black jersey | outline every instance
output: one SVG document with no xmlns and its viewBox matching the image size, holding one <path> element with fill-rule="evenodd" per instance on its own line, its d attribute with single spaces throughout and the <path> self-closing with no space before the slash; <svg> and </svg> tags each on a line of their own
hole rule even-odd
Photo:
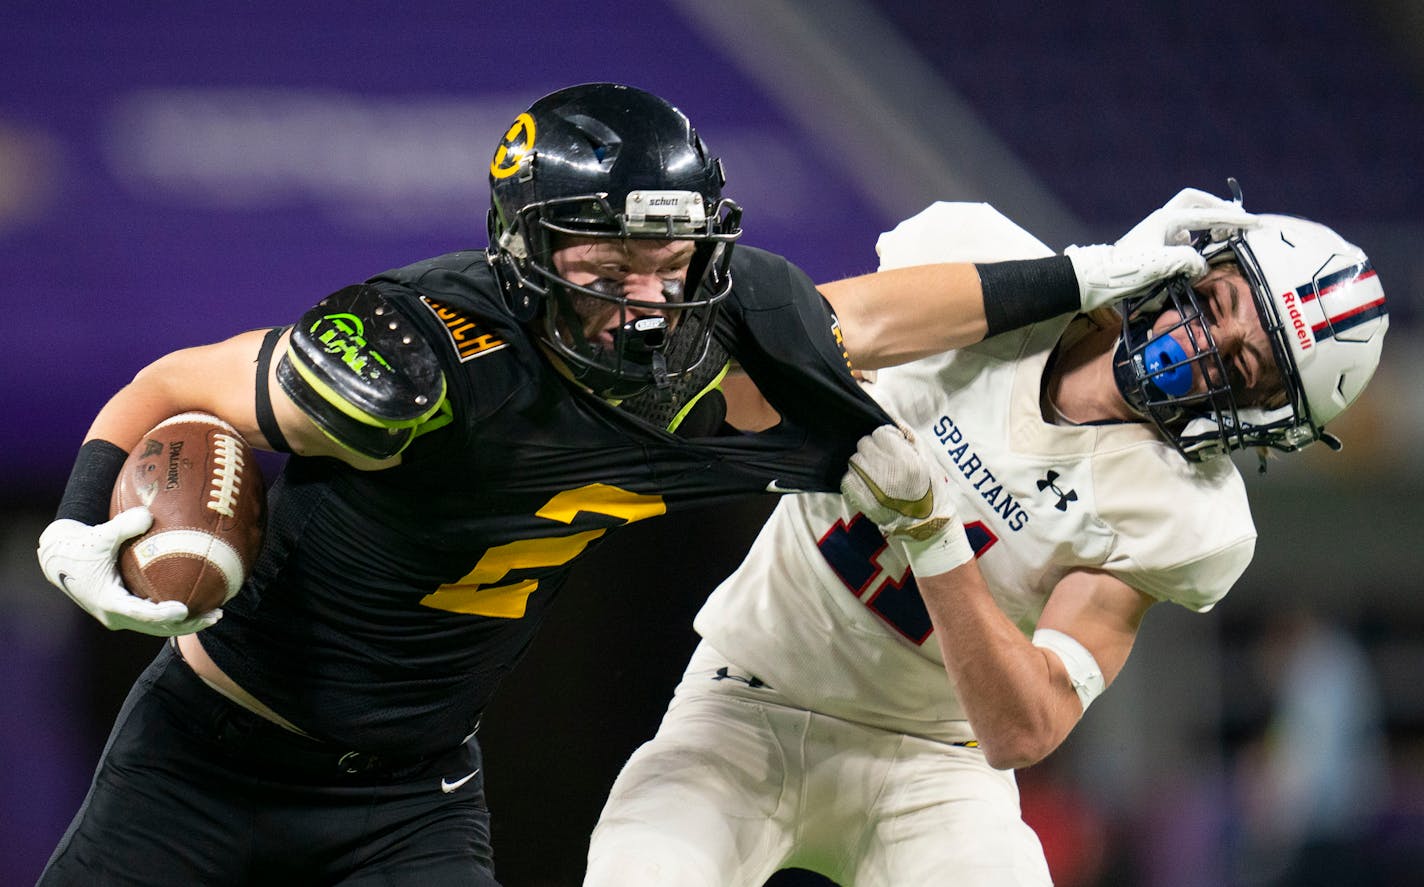
<svg viewBox="0 0 1424 887">
<path fill-rule="evenodd" d="M 683 439 L 605 402 L 562 377 L 503 308 L 483 251 L 454 252 L 373 279 L 440 351 L 449 386 L 448 407 L 407 449 L 400 466 L 366 473 L 329 458 L 291 458 L 273 488 L 268 534 L 258 563 L 242 592 L 225 606 L 226 617 L 203 634 L 204 647 L 227 675 L 293 723 L 315 736 L 374 753 L 427 754 L 450 748 L 467 736 L 500 680 L 520 659 L 572 564 L 612 529 L 667 512 L 739 496 L 787 490 L 834 491 L 859 438 L 890 419 L 853 382 L 830 309 L 805 275 L 778 256 L 738 246 L 733 265 L 734 290 L 719 321 L 717 339 L 750 374 L 786 421 L 769 432 Z"/>
</svg>

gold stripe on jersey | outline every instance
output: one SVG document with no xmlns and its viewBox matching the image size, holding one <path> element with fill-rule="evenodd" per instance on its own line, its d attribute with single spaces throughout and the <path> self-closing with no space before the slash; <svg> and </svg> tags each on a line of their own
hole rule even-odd
<svg viewBox="0 0 1424 887">
<path fill-rule="evenodd" d="M 521 580 L 505 585 L 494 585 L 515 570 L 560 566 L 580 555 L 592 541 L 604 535 L 608 527 L 575 533 L 518 540 L 486 550 L 474 568 L 457 582 L 443 585 L 420 601 L 423 606 L 447 611 L 498 618 L 519 619 L 526 614 L 528 596 L 538 589 L 538 580 Z M 664 514 L 667 509 L 662 496 L 636 493 L 606 484 L 596 483 L 557 494 L 536 512 L 536 516 L 570 525 L 580 513 L 588 513 L 616 518 L 621 523 L 629 523 Z"/>
</svg>

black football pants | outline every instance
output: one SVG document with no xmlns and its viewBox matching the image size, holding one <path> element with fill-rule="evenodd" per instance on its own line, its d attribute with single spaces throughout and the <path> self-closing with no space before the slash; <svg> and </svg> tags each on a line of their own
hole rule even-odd
<svg viewBox="0 0 1424 887">
<path fill-rule="evenodd" d="M 118 716 L 86 799 L 39 880 L 44 887 L 119 885 L 345 885 L 498 886 L 494 878 L 479 747 L 474 739 L 445 755 L 419 762 L 381 760 L 306 739 L 254 715 L 209 689 L 167 644 L 133 687 Z"/>
</svg>

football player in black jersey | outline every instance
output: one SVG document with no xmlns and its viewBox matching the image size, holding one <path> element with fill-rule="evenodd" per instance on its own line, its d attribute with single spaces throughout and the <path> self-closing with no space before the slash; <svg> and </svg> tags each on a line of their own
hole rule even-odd
<svg viewBox="0 0 1424 887">
<path fill-rule="evenodd" d="M 1205 271 L 1191 247 L 1167 245 L 1131 253 L 1102 245 L 1038 261 L 908 268 L 817 287 L 786 259 L 739 244 L 741 208 L 722 195 L 723 169 L 679 111 L 658 97 L 618 84 L 590 84 L 557 91 L 518 115 L 492 156 L 488 249 L 454 252 L 382 274 L 328 296 L 294 323 L 159 357 L 101 408 L 80 451 L 56 519 L 41 536 L 38 555 L 46 576 L 105 626 L 172 637 L 127 698 L 84 804 L 40 879 L 43 884 L 495 883 L 476 727 L 493 690 L 522 655 L 573 563 L 611 529 L 680 508 L 756 494 L 836 489 L 857 441 L 888 418 L 853 382 L 850 365 L 873 368 L 940 351 L 1049 316 L 1103 304 L 1169 275 Z M 181 603 L 144 601 L 126 592 L 115 571 L 115 550 L 152 521 L 143 507 L 106 519 L 110 491 L 127 452 L 159 421 L 188 410 L 215 413 L 257 447 L 292 454 L 274 485 L 265 545 L 242 590 L 219 611 L 190 614 Z M 751 435 L 729 428 L 720 383 L 729 372 L 746 373 L 779 414 L 775 426 Z"/>
</svg>

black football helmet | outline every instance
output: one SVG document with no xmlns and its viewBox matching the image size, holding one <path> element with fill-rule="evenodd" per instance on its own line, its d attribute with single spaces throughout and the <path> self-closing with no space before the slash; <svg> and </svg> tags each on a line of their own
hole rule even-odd
<svg viewBox="0 0 1424 887">
<path fill-rule="evenodd" d="M 536 335 L 563 359 L 579 381 L 606 397 L 627 398 L 652 386 L 666 388 L 706 359 L 719 306 L 732 290 L 729 266 L 733 245 L 740 236 L 740 207 L 721 194 L 725 179 L 720 160 L 711 155 L 685 116 L 665 100 L 641 90 L 609 82 L 568 87 L 539 99 L 510 126 L 490 163 L 489 255 L 509 308 L 521 322 L 533 321 Z M 694 252 L 684 286 L 666 289 L 666 304 L 629 300 L 615 287 L 575 284 L 556 273 L 551 256 L 558 236 L 693 241 Z M 616 306 L 621 315 L 612 346 L 587 341 L 575 302 L 591 300 Z M 629 310 L 656 309 L 654 317 Z"/>
</svg>

